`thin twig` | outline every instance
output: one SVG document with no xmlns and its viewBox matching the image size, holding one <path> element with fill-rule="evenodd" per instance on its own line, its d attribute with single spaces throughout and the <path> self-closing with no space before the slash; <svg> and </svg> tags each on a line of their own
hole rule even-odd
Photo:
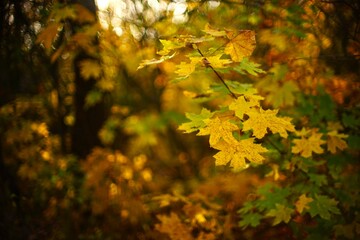
<svg viewBox="0 0 360 240">
<path fill-rule="evenodd" d="M 231 91 L 229 87 L 221 76 L 211 65 L 212 64 L 208 64 L 207 67 L 209 67 L 216 75 L 223 84 L 227 89 L 228 90 L 230 95 L 235 99 L 237 99 L 237 96 Z M 205 58 L 206 59 L 204 55 L 202 53 L 198 47 L 197 50 L 201 56 Z"/>
</svg>

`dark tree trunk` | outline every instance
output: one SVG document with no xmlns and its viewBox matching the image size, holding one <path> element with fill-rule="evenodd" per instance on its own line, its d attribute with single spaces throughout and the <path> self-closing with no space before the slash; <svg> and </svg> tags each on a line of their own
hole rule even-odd
<svg viewBox="0 0 360 240">
<path fill-rule="evenodd" d="M 94 106 L 85 109 L 85 100 L 87 95 L 95 86 L 97 79 L 84 79 L 80 73 L 79 62 L 89 59 L 94 60 L 94 57 L 89 56 L 85 51 L 81 51 L 75 59 L 74 63 L 75 79 L 75 84 L 76 92 L 74 97 L 75 109 L 75 122 L 72 133 L 71 148 L 72 152 L 82 159 L 90 152 L 93 147 L 101 145 L 98 135 L 99 131 L 107 117 L 107 111 L 103 98 Z M 78 3 L 84 6 L 95 15 L 96 13 L 96 6 L 94 0 L 74 0 L 73 3 Z M 97 43 L 96 39 L 93 40 L 95 46 Z"/>
</svg>

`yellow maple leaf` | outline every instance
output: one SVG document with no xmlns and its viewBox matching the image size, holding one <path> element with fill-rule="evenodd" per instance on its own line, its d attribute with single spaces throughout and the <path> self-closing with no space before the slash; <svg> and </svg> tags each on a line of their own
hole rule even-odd
<svg viewBox="0 0 360 240">
<path fill-rule="evenodd" d="M 269 129 L 273 133 L 279 133 L 281 137 L 286 138 L 288 137 L 287 131 L 292 132 L 296 131 L 291 122 L 291 119 L 287 117 L 277 117 L 278 110 L 264 110 L 260 107 L 259 111 L 251 111 L 246 114 L 250 117 L 243 123 L 243 131 L 247 131 L 251 129 L 253 130 L 253 134 L 256 138 L 260 139 L 264 137 L 268 130 Z"/>
<path fill-rule="evenodd" d="M 340 131 L 344 129 L 344 128 L 341 124 L 340 122 L 333 122 L 331 121 L 327 123 L 328 127 L 327 125 L 327 130 L 330 131 Z"/>
<path fill-rule="evenodd" d="M 307 138 L 308 137 L 301 137 L 301 139 L 294 139 L 293 142 L 296 145 L 292 147 L 292 153 L 298 154 L 298 153 L 302 156 L 306 158 L 311 157 L 313 152 L 320 154 L 324 152 L 324 151 L 321 147 L 321 145 L 325 143 L 325 141 L 321 139 L 322 135 L 324 134 L 313 132 L 311 136 Z"/>
<path fill-rule="evenodd" d="M 327 135 L 327 142 L 328 150 L 333 154 L 335 154 L 338 148 L 341 151 L 347 148 L 348 146 L 346 142 L 343 139 L 348 137 L 348 135 L 338 133 L 335 129 L 334 131 L 329 132 Z"/>
<path fill-rule="evenodd" d="M 225 140 L 227 142 L 233 142 L 234 138 L 232 134 L 232 132 L 239 129 L 236 125 L 231 123 L 228 121 L 223 121 L 216 117 L 217 118 L 202 120 L 206 123 L 206 127 L 203 128 L 196 134 L 200 136 L 206 135 L 210 135 L 210 137 L 209 142 L 212 147 L 218 143 L 221 139 Z"/>
<path fill-rule="evenodd" d="M 177 70 L 174 72 L 181 76 L 183 77 L 187 77 L 192 73 L 195 71 L 196 66 L 202 59 L 202 57 L 190 57 L 190 63 L 185 62 L 181 62 L 178 66 L 177 64 Z"/>
<path fill-rule="evenodd" d="M 232 61 L 228 59 L 219 59 L 221 58 L 223 54 L 218 54 L 218 55 L 207 57 L 204 59 L 208 61 L 208 63 L 214 68 L 225 68 L 226 66 L 227 65 L 232 63 Z"/>
<path fill-rule="evenodd" d="M 214 155 L 216 160 L 215 165 L 227 165 L 230 161 L 230 166 L 235 170 L 233 171 L 238 171 L 247 168 L 246 160 L 253 163 L 259 164 L 263 162 L 264 158 L 261 153 L 267 152 L 267 149 L 263 147 L 259 144 L 254 144 L 254 138 L 248 138 L 250 139 L 239 140 L 241 141 L 234 140 L 230 142 L 222 141 L 217 143 L 213 148 L 221 151 Z"/>
<path fill-rule="evenodd" d="M 310 198 L 306 197 L 306 194 L 302 194 L 296 202 L 295 205 L 296 209 L 300 214 L 302 213 L 304 209 L 309 209 L 308 203 L 312 202 L 313 200 L 313 199 L 309 197 Z"/>
<path fill-rule="evenodd" d="M 219 37 L 226 36 L 226 32 L 223 30 L 218 30 L 213 28 L 207 23 L 205 26 L 204 30 L 201 30 L 204 32 L 215 37 Z"/>
<path fill-rule="evenodd" d="M 235 62 L 239 62 L 243 60 L 243 58 L 248 57 L 251 55 L 254 50 L 256 46 L 255 32 L 250 30 L 243 30 L 239 32 L 229 31 L 227 32 L 227 36 L 230 41 L 226 44 L 224 52 L 230 55 L 232 60 Z"/>
<path fill-rule="evenodd" d="M 159 40 L 163 46 L 163 48 L 162 50 L 157 52 L 157 54 L 162 55 L 166 55 L 172 51 L 180 48 L 185 47 L 185 42 L 179 42 L 181 41 L 174 39 L 173 41 L 169 40 L 161 39 Z"/>
<path fill-rule="evenodd" d="M 252 107 L 260 106 L 259 101 L 258 99 L 254 99 L 254 98 L 247 101 L 244 96 L 240 96 L 229 105 L 229 109 L 235 111 L 235 114 L 238 118 L 243 119 L 243 115 L 248 113 L 249 111 L 253 111 Z"/>
<path fill-rule="evenodd" d="M 308 136 L 311 132 L 312 131 L 303 127 L 300 131 L 296 131 L 295 134 L 296 136 L 303 137 Z"/>
</svg>

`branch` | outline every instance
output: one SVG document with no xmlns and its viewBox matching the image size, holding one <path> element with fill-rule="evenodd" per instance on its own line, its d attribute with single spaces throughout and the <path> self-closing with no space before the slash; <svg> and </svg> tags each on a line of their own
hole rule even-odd
<svg viewBox="0 0 360 240">
<path fill-rule="evenodd" d="M 212 67 L 210 63 L 206 64 L 206 66 L 210 68 L 216 75 L 218 78 L 223 84 L 227 89 L 232 98 L 237 99 L 237 96 L 231 91 L 229 87 L 226 83 L 225 81 L 217 71 Z M 202 53 L 198 47 L 197 50 L 201 56 L 205 58 L 206 59 L 204 55 Z"/>
</svg>

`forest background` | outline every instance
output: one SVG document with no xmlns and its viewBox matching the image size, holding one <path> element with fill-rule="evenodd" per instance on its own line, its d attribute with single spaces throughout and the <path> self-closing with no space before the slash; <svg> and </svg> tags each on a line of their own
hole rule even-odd
<svg viewBox="0 0 360 240">
<path fill-rule="evenodd" d="M 350 0 L 228 0 L 216 1 L 194 0 L 135 0 L 103 1 L 85 0 L 71 1 L 5 0 L 1 3 L 0 56 L 0 239 L 348 239 L 358 239 L 360 235 L 359 190 L 360 107 L 359 103 L 360 45 L 360 2 Z"/>
</svg>

